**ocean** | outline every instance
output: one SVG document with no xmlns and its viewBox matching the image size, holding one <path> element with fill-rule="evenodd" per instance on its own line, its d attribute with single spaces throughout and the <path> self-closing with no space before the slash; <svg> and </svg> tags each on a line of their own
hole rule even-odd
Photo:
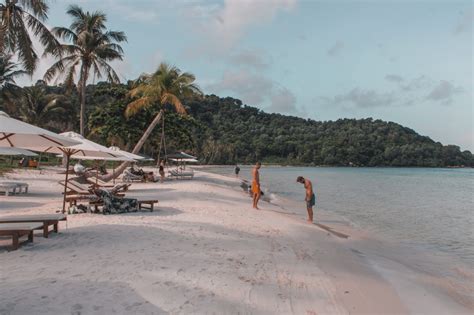
<svg viewBox="0 0 474 315">
<path fill-rule="evenodd" d="M 322 167 L 261 167 L 261 182 L 267 197 L 276 203 L 281 199 L 293 200 L 291 211 L 305 218 L 304 187 L 296 182 L 296 177 L 300 175 L 312 180 L 317 199 L 314 221 L 318 221 L 318 211 L 333 213 L 345 219 L 357 228 L 366 231 L 380 238 L 394 242 L 417 251 L 429 252 L 434 256 L 448 256 L 467 265 L 471 271 L 474 264 L 474 169 L 404 168 L 344 168 Z M 232 166 L 206 167 L 203 170 L 225 175 L 234 176 Z M 240 178 L 250 179 L 251 167 L 241 166 Z"/>
</svg>

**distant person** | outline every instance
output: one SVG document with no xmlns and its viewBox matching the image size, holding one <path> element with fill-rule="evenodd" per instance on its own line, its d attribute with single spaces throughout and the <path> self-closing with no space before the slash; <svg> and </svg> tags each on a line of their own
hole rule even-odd
<svg viewBox="0 0 474 315">
<path fill-rule="evenodd" d="M 164 169 L 165 165 L 165 161 L 163 158 L 160 162 L 159 166 L 160 182 L 163 183 L 165 178 L 165 173 Z"/>
<path fill-rule="evenodd" d="M 260 183 L 259 170 L 261 167 L 261 163 L 259 162 L 258 161 L 252 171 L 252 176 L 253 178 L 252 183 L 253 203 L 253 208 L 255 209 L 259 209 L 258 206 L 258 202 L 261 196 L 261 190 Z"/>
<path fill-rule="evenodd" d="M 240 167 L 237 165 L 236 165 L 234 170 L 236 178 L 237 177 L 238 179 L 240 171 Z"/>
<path fill-rule="evenodd" d="M 313 207 L 315 204 L 315 195 L 313 191 L 313 187 L 311 181 L 301 176 L 297 176 L 297 182 L 303 184 L 306 191 L 305 198 L 307 208 L 308 216 L 308 222 L 313 223 Z"/>
<path fill-rule="evenodd" d="M 79 162 L 77 162 L 74 166 L 74 172 L 79 175 L 83 175 L 86 171 L 86 168 Z"/>
</svg>

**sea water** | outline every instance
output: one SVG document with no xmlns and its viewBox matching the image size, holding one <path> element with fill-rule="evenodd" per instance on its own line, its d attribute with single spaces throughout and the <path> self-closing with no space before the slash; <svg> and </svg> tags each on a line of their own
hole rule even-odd
<svg viewBox="0 0 474 315">
<path fill-rule="evenodd" d="M 444 253 L 461 260 L 470 267 L 474 267 L 474 169 L 404 168 L 342 168 L 320 167 L 261 167 L 261 182 L 265 192 L 274 199 L 284 197 L 300 203 L 302 207 L 297 212 L 301 217 L 305 215 L 304 190 L 303 185 L 296 183 L 297 176 L 303 176 L 311 180 L 317 197 L 315 216 L 316 221 L 318 209 L 334 213 L 345 218 L 357 227 L 386 239 L 421 250 L 429 250 L 434 253 Z M 213 167 L 204 169 L 220 174 L 233 176 L 233 167 Z M 250 179 L 251 167 L 241 166 L 240 178 Z"/>
</svg>

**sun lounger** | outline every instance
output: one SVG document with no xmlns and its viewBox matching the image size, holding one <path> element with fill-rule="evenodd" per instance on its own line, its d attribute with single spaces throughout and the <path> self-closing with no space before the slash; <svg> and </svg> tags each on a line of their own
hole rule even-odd
<svg viewBox="0 0 474 315">
<path fill-rule="evenodd" d="M 17 187 L 18 193 L 22 193 L 22 190 L 24 194 L 28 193 L 28 190 L 29 186 L 27 183 L 21 182 L 4 181 L 0 182 L 0 185 L 4 184 L 9 185 L 16 185 Z"/>
<path fill-rule="evenodd" d="M 194 175 L 194 171 L 186 171 L 170 170 L 169 173 L 169 177 L 173 179 L 193 179 Z"/>
<path fill-rule="evenodd" d="M 87 182 L 91 185 L 98 188 L 111 188 L 115 186 L 114 184 L 106 182 L 94 176 L 92 176 L 86 178 Z"/>
<path fill-rule="evenodd" d="M 33 242 L 33 237 L 34 239 L 33 232 L 34 230 L 43 228 L 43 223 L 27 222 L 23 223 L 0 223 L 0 236 L 11 236 L 12 240 L 12 250 L 18 249 L 20 244 L 20 237 L 27 235 L 28 237 L 28 241 Z"/>
<path fill-rule="evenodd" d="M 16 184 L 12 184 L 0 183 L 0 192 L 2 192 L 6 195 L 4 196 L 8 196 L 11 194 L 16 194 L 18 187 Z"/>
<path fill-rule="evenodd" d="M 38 214 L 36 215 L 22 215 L 12 216 L 0 217 L 0 223 L 24 223 L 29 222 L 42 223 L 41 229 L 43 230 L 43 235 L 46 239 L 49 234 L 53 231 L 58 234 L 58 227 L 59 221 L 66 221 L 67 219 L 66 215 L 62 214 Z M 53 230 L 49 231 L 49 226 L 53 226 Z"/>
<path fill-rule="evenodd" d="M 123 176 L 122 175 L 122 180 L 125 182 L 130 182 L 137 181 L 144 182 L 145 180 L 144 175 L 137 175 L 132 173 L 128 170 L 125 170 Z"/>
<path fill-rule="evenodd" d="M 139 210 L 146 209 L 144 210 L 148 210 L 151 212 L 153 212 L 154 208 L 154 204 L 160 202 L 157 200 L 138 200 L 138 204 Z"/>
</svg>

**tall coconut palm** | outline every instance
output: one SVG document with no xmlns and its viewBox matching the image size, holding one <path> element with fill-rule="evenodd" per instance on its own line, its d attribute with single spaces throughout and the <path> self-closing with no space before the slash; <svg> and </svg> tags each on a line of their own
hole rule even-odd
<svg viewBox="0 0 474 315">
<path fill-rule="evenodd" d="M 23 97 L 19 101 L 18 111 L 21 119 L 26 122 L 32 124 L 42 127 L 50 127 L 52 123 L 64 120 L 64 114 L 68 113 L 68 111 L 70 104 L 65 96 L 47 93 L 44 86 L 38 85 L 36 86 L 28 87 L 24 89 Z"/>
<path fill-rule="evenodd" d="M 13 104 L 12 99 L 19 96 L 21 88 L 16 85 L 15 80 L 17 77 L 27 73 L 23 70 L 17 70 L 18 65 L 11 61 L 12 57 L 11 55 L 6 55 L 0 54 L 0 98 L 3 103 L 3 107 L 8 111 L 10 111 Z"/>
<path fill-rule="evenodd" d="M 1 19 L 0 26 L 0 53 L 11 54 L 16 53 L 24 68 L 31 75 L 36 68 L 39 58 L 34 48 L 30 33 L 39 38 L 40 43 L 48 50 L 54 52 L 59 43 L 44 24 L 47 19 L 48 8 L 47 1 L 43 0 L 5 0 L 0 6 L 0 15 Z"/>
<path fill-rule="evenodd" d="M 145 131 L 144 133 L 131 152 L 137 154 L 140 150 L 160 120 L 164 117 L 166 105 L 171 105 L 180 114 L 185 115 L 186 111 L 180 99 L 195 94 L 203 94 L 195 83 L 195 75 L 186 72 L 182 73 L 178 68 L 162 62 L 153 74 L 146 74 L 141 76 L 135 83 L 135 87 L 129 92 L 129 96 L 134 100 L 128 104 L 125 115 L 129 116 L 137 114 L 142 110 L 149 108 L 154 108 L 160 110 Z M 124 161 L 107 180 L 122 173 L 129 163 Z"/>
<path fill-rule="evenodd" d="M 93 12 L 84 12 L 78 5 L 72 5 L 67 9 L 67 14 L 71 16 L 73 20 L 69 28 L 61 27 L 56 27 L 52 29 L 53 34 L 65 41 L 69 41 L 69 44 L 62 44 L 59 49 L 60 54 L 47 50 L 46 53 L 51 53 L 59 56 L 59 60 L 50 67 L 45 73 L 44 78 L 47 81 L 51 81 L 54 77 L 58 79 L 63 78 L 66 86 L 70 88 L 74 86 L 75 78 L 78 71 L 79 77 L 77 88 L 80 98 L 80 133 L 84 136 L 86 96 L 86 86 L 91 70 L 95 78 L 99 79 L 105 76 L 108 81 L 117 84 L 120 80 L 116 72 L 109 63 L 110 61 L 123 59 L 123 48 L 117 43 L 127 41 L 125 34 L 120 31 L 108 31 L 105 24 L 107 20 L 105 14 L 99 11 Z"/>
</svg>

